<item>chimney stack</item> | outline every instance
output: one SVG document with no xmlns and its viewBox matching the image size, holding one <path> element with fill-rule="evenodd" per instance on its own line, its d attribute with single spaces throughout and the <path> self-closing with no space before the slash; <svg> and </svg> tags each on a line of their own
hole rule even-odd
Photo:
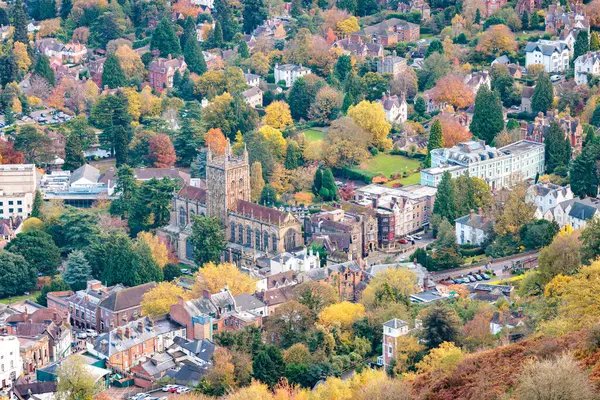
<svg viewBox="0 0 600 400">
<path fill-rule="evenodd" d="M 473 219 L 475 214 L 474 210 L 472 208 L 470 211 L 470 219 Z"/>
<path fill-rule="evenodd" d="M 125 329 L 125 338 L 130 338 L 131 334 L 130 329 L 131 328 L 127 327 Z"/>
</svg>

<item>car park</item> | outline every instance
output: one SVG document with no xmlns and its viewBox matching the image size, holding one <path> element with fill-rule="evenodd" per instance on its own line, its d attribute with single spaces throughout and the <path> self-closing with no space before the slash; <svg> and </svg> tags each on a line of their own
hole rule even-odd
<svg viewBox="0 0 600 400">
<path fill-rule="evenodd" d="M 179 387 L 176 392 L 178 394 L 182 394 L 190 392 L 190 389 L 186 387 L 182 386 L 183 387 Z"/>
<path fill-rule="evenodd" d="M 490 280 L 490 276 L 488 274 L 484 273 L 481 275 L 484 280 Z"/>
<path fill-rule="evenodd" d="M 177 391 L 180 387 L 181 389 L 181 385 L 172 385 L 175 386 L 168 390 L 169 393 L 177 393 Z"/>
<path fill-rule="evenodd" d="M 178 385 L 174 385 L 170 384 L 172 385 L 167 385 L 162 388 L 163 393 L 164 392 L 168 392 L 172 389 L 175 389 L 180 386 Z"/>
<path fill-rule="evenodd" d="M 139 393 L 129 397 L 128 399 L 131 400 L 144 400 L 150 397 L 150 395 L 146 393 Z"/>
</svg>

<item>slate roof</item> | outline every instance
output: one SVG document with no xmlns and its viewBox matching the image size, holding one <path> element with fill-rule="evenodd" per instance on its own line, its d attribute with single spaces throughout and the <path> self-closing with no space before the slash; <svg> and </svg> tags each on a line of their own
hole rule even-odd
<svg viewBox="0 0 600 400">
<path fill-rule="evenodd" d="M 246 216 L 250 216 L 253 218 L 266 223 L 273 224 L 281 224 L 285 219 L 289 213 L 283 212 L 277 209 L 263 206 L 258 204 L 253 203 L 243 200 L 238 200 L 235 210 L 236 213 Z"/>
<path fill-rule="evenodd" d="M 397 329 L 406 326 L 408 326 L 408 323 L 402 320 L 395 318 L 384 323 L 383 326 L 388 327 L 393 329 Z"/>
<path fill-rule="evenodd" d="M 263 91 L 259 88 L 254 86 L 246 90 L 241 93 L 243 97 L 248 98 L 250 98 L 260 94 Z"/>
<path fill-rule="evenodd" d="M 99 306 L 114 312 L 128 309 L 134 307 L 139 306 L 142 300 L 144 294 L 155 287 L 157 283 L 151 282 L 145 284 L 112 292 L 107 297 L 100 301 Z"/>
<path fill-rule="evenodd" d="M 478 214 L 474 213 L 459 218 L 454 221 L 458 224 L 465 225 L 473 228 L 485 231 L 492 226 L 492 222 L 487 218 L 483 215 Z"/>
<path fill-rule="evenodd" d="M 97 182 L 100 176 L 100 173 L 98 169 L 88 164 L 84 164 L 84 165 L 80 167 L 73 171 L 70 177 L 70 182 L 72 183 L 84 178 L 92 182 Z"/>
<path fill-rule="evenodd" d="M 253 310 L 259 308 L 265 307 L 265 304 L 255 296 L 251 294 L 244 293 L 234 297 L 236 304 L 240 311 L 246 311 Z"/>
<path fill-rule="evenodd" d="M 211 362 L 214 353 L 216 349 L 216 345 L 211 341 L 206 339 L 190 341 L 184 338 L 180 337 L 175 337 L 174 342 L 182 348 L 188 351 L 205 362 Z"/>
<path fill-rule="evenodd" d="M 537 51 L 541 52 L 544 56 L 551 56 L 555 52 L 561 52 L 568 48 L 566 44 L 562 42 L 557 42 L 552 44 L 544 43 L 537 43 L 529 42 L 525 48 L 525 52 L 530 52 Z"/>
<path fill-rule="evenodd" d="M 588 220 L 593 218 L 600 209 L 600 202 L 596 200 L 591 200 L 587 198 L 583 200 L 577 200 L 573 203 L 571 208 L 569 212 L 569 216 L 581 220 Z"/>
</svg>

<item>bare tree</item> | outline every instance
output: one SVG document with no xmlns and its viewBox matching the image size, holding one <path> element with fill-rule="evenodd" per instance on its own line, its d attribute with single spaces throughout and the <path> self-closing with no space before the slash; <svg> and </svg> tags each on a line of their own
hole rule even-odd
<svg viewBox="0 0 600 400">
<path fill-rule="evenodd" d="M 30 87 L 29 94 L 42 99 L 46 99 L 51 93 L 52 87 L 46 79 L 36 74 L 33 74 L 30 79 Z"/>
</svg>

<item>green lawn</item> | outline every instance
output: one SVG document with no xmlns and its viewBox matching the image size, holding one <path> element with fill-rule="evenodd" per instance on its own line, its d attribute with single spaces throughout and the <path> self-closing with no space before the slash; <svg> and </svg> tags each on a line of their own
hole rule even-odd
<svg viewBox="0 0 600 400">
<path fill-rule="evenodd" d="M 381 153 L 364 162 L 360 166 L 360 168 L 375 173 L 384 175 L 388 177 L 395 173 L 401 173 L 408 170 L 415 170 L 420 166 L 420 162 L 418 160 L 412 159 L 399 155 L 390 155 Z"/>
<path fill-rule="evenodd" d="M 319 130 L 313 129 L 308 129 L 303 132 L 307 141 L 307 142 L 311 143 L 317 141 L 324 140 L 327 134 L 326 133 Z"/>
<path fill-rule="evenodd" d="M 31 300 L 35 301 L 36 297 L 38 296 L 40 292 L 39 291 L 35 291 L 30 293 L 30 295 L 17 296 L 1 299 L 0 300 L 0 304 L 9 304 L 20 301 L 25 300 Z"/>
</svg>

